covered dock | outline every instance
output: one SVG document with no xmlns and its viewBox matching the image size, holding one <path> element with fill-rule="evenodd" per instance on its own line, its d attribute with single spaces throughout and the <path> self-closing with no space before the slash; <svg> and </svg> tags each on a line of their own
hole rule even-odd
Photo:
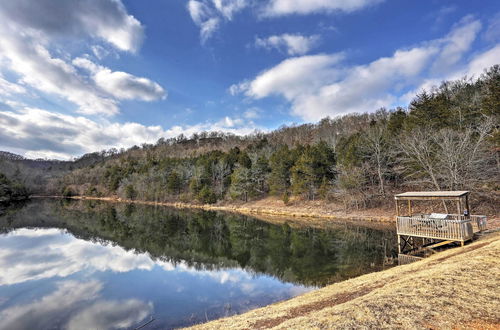
<svg viewBox="0 0 500 330">
<path fill-rule="evenodd" d="M 398 247 L 401 261 L 408 260 L 406 262 L 418 260 L 417 252 L 424 250 L 430 251 L 434 248 L 455 242 L 459 242 L 463 246 L 465 242 L 472 239 L 475 232 L 483 231 L 486 227 L 486 217 L 481 215 L 471 215 L 469 203 L 469 191 L 421 191 L 417 192 L 406 192 L 401 194 L 395 195 L 397 231 L 398 239 Z M 446 213 L 435 213 L 425 214 L 413 212 L 415 201 L 442 201 Z M 448 213 L 448 204 L 452 203 L 456 206 L 457 213 L 453 214 Z"/>
</svg>

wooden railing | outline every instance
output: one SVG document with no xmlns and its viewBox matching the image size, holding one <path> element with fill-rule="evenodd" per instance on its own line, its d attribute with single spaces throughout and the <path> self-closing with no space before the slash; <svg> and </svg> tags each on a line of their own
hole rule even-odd
<svg viewBox="0 0 500 330">
<path fill-rule="evenodd" d="M 446 220 L 430 218 L 424 215 L 419 216 L 405 217 L 397 217 L 397 235 L 405 235 L 417 237 L 422 237 L 447 240 L 464 241 L 471 239 L 473 235 L 473 228 L 471 223 L 471 219 L 453 220 Z"/>
<path fill-rule="evenodd" d="M 487 217 L 483 215 L 470 215 L 469 218 L 470 218 L 473 229 L 473 232 L 481 232 L 485 230 L 486 230 L 487 224 Z M 460 217 L 464 218 L 466 217 L 462 216 Z"/>
<path fill-rule="evenodd" d="M 470 219 L 473 228 L 473 232 L 481 232 L 485 230 L 486 230 L 487 224 L 487 217 L 483 215 L 471 215 L 467 216 L 456 214 L 448 214 L 448 216 L 447 220 L 466 220 Z M 429 218 L 430 214 L 417 214 L 412 216 L 412 217 L 423 218 Z"/>
</svg>

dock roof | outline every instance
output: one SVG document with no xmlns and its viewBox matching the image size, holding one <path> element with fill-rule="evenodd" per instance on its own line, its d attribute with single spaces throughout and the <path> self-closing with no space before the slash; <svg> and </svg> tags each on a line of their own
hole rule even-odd
<svg viewBox="0 0 500 330">
<path fill-rule="evenodd" d="M 457 199 L 465 196 L 469 194 L 469 191 L 418 191 L 416 192 L 407 192 L 395 195 L 395 199 L 406 199 L 404 200 L 411 199 Z"/>
</svg>

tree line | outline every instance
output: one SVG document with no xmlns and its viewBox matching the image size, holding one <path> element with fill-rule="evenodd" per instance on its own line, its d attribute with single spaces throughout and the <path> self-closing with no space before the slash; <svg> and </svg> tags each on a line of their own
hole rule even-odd
<svg viewBox="0 0 500 330">
<path fill-rule="evenodd" d="M 456 81 L 445 81 L 441 85 L 417 94 L 406 108 L 382 109 L 372 113 L 355 114 L 323 119 L 319 123 L 287 126 L 268 133 L 257 132 L 244 137 L 217 132 L 204 132 L 188 137 L 183 135 L 169 139 L 161 139 L 155 144 L 145 144 L 124 150 L 115 149 L 84 155 L 61 170 L 49 175 L 47 170 L 30 186 L 42 192 L 67 195 L 116 196 L 128 199 L 214 203 L 221 201 L 247 201 L 272 195 L 277 196 L 287 203 L 293 198 L 309 200 L 338 200 L 347 208 L 372 206 L 386 199 L 387 194 L 407 189 L 453 190 L 462 189 L 498 192 L 500 161 L 500 66 L 496 65 L 488 69 L 477 79 L 464 78 Z"/>
</svg>

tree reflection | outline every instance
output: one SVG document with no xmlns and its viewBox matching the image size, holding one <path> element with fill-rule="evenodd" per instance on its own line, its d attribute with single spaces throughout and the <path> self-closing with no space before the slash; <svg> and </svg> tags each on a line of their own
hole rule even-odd
<svg viewBox="0 0 500 330">
<path fill-rule="evenodd" d="M 112 242 L 128 250 L 133 249 L 139 253 L 148 252 L 152 258 L 177 264 L 181 262 L 197 269 L 214 270 L 239 267 L 255 273 L 272 275 L 283 281 L 299 284 L 321 286 L 384 268 L 384 262 L 396 254 L 395 233 L 391 230 L 382 230 L 356 225 L 343 224 L 326 229 L 292 227 L 288 224 L 279 225 L 263 222 L 247 216 L 196 210 L 184 210 L 132 204 L 115 204 L 95 201 L 37 200 L 3 213 L 0 217 L 0 230 L 4 232 L 22 227 L 64 228 L 77 237 L 95 242 Z"/>
</svg>

